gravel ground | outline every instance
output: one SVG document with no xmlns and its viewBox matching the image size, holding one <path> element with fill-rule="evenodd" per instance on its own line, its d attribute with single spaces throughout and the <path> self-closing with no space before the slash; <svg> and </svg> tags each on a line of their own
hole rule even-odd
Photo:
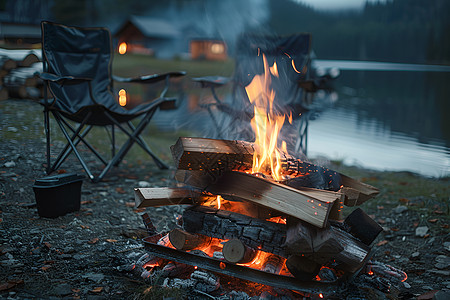
<svg viewBox="0 0 450 300">
<path fill-rule="evenodd" d="M 146 235 L 140 215 L 143 211 L 134 210 L 134 197 L 133 188 L 140 186 L 159 187 L 175 184 L 172 180 L 173 170 L 160 171 L 150 160 L 127 162 L 111 172 L 104 182 L 94 184 L 87 180 L 82 181 L 81 210 L 53 219 L 39 217 L 32 187 L 36 179 L 44 176 L 45 148 L 44 135 L 42 131 L 42 114 L 39 105 L 28 101 L 6 100 L 0 104 L 0 298 L 21 299 L 77 298 L 88 299 L 130 299 L 141 298 L 144 289 L 151 285 L 139 277 L 118 271 L 122 265 L 138 258 L 143 252 L 141 238 Z M 449 187 L 448 178 L 430 180 L 410 173 L 389 173 L 350 169 L 343 167 L 346 172 L 357 174 L 356 178 L 381 188 L 380 195 L 362 208 L 386 229 L 373 244 L 374 259 L 394 266 L 408 273 L 409 278 L 402 287 L 402 292 L 395 297 L 401 299 L 448 299 L 450 286 Z M 171 228 L 181 211 L 180 206 L 146 209 L 160 232 Z M 83 173 L 74 158 L 62 167 L 71 172 Z M 424 185 L 423 190 L 414 195 L 408 194 L 418 185 Z M 392 295 L 378 295 L 372 299 L 396 299 Z M 154 299 L 163 298 L 159 293 Z"/>
</svg>

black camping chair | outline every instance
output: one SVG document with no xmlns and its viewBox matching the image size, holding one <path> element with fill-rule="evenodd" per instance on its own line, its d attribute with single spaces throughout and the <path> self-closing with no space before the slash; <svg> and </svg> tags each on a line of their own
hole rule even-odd
<svg viewBox="0 0 450 300">
<path fill-rule="evenodd" d="M 100 181 L 111 168 L 118 165 L 133 145 L 137 144 L 152 157 L 158 167 L 162 169 L 169 167 L 157 157 L 142 138 L 141 134 L 148 124 L 157 110 L 167 103 L 172 103 L 177 99 L 164 96 L 168 90 L 170 78 L 185 75 L 185 72 L 175 72 L 130 78 L 125 78 L 113 76 L 111 70 L 113 51 L 110 32 L 105 28 L 84 28 L 68 26 L 45 21 L 41 22 L 44 71 L 40 76 L 45 82 L 44 98 L 42 102 L 44 106 L 45 130 L 47 142 L 47 174 L 57 170 L 69 155 L 73 152 L 92 181 Z M 149 84 L 165 81 L 165 86 L 158 98 L 129 110 L 120 106 L 112 91 L 113 85 L 113 80 L 123 82 L 133 82 Z M 112 149 L 111 159 L 105 160 L 85 138 L 94 126 L 100 126 L 110 130 Z M 50 142 L 50 122 L 49 117 L 50 111 L 68 142 L 52 165 L 51 163 Z M 94 176 L 77 147 L 82 142 L 105 166 L 98 176 Z M 116 153 L 115 144 L 115 131 L 116 126 L 129 137 Z M 137 118 L 141 120 L 136 127 L 131 121 Z M 53 99 L 49 99 L 47 93 L 48 88 Z"/>
<path fill-rule="evenodd" d="M 311 34 L 303 33 L 285 37 L 275 36 L 265 36 L 249 34 L 244 35 L 237 41 L 235 60 L 235 70 L 232 78 L 217 76 L 209 76 L 192 79 L 200 83 L 202 87 L 212 89 L 213 102 L 201 105 L 208 111 L 219 138 L 237 138 L 248 139 L 252 134 L 246 125 L 239 122 L 249 123 L 253 115 L 245 88 L 252 80 L 255 75 L 264 73 L 262 54 L 264 53 L 270 66 L 276 61 L 279 77 L 272 76 L 272 87 L 276 93 L 278 110 L 287 113 L 291 112 L 293 117 L 297 119 L 295 132 L 296 140 L 294 147 L 296 152 L 302 151 L 306 155 L 307 143 L 307 134 L 310 111 L 308 107 L 312 100 L 313 93 L 319 88 L 318 83 L 311 77 Z M 231 97 L 227 97 L 227 101 L 221 100 L 216 93 L 216 88 L 227 85 L 230 81 L 232 85 Z M 229 123 L 223 125 L 224 120 Z"/>
</svg>

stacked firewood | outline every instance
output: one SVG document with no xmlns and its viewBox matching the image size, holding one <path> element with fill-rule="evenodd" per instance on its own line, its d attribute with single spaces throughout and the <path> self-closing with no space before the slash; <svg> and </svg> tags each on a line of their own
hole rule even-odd
<svg viewBox="0 0 450 300">
<path fill-rule="evenodd" d="M 354 274 L 361 270 L 370 258 L 370 246 L 382 229 L 379 225 L 360 209 L 355 209 L 344 221 L 342 210 L 343 206 L 358 206 L 379 193 L 377 189 L 332 170 L 299 160 L 285 153 L 281 153 L 283 180 L 274 181 L 269 174 L 250 174 L 255 146 L 250 142 L 192 138 L 180 138 L 171 149 L 177 168 L 175 177 L 182 186 L 175 188 L 135 188 L 136 207 L 151 207 L 168 205 L 191 204 L 183 213 L 180 228 L 176 228 L 167 234 L 172 246 L 182 252 L 212 247 L 213 258 L 221 259 L 228 263 L 250 265 L 259 260 L 260 270 L 276 274 L 291 275 L 303 281 L 325 279 L 317 277 L 324 268 L 334 274 L 334 280 L 345 275 Z"/>
<path fill-rule="evenodd" d="M 38 74 L 42 72 L 43 68 L 40 50 L 14 50 L 0 49 L 0 77 L 1 81 L 0 100 L 4 100 L 9 98 L 28 99 L 37 99 L 42 96 L 43 86 L 43 82 L 38 78 Z"/>
</svg>

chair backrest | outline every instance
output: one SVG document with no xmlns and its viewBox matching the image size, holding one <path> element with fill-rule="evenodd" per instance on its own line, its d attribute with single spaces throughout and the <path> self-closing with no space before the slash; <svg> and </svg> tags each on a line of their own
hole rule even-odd
<svg viewBox="0 0 450 300">
<path fill-rule="evenodd" d="M 44 71 L 61 76 L 72 76 L 82 78 L 92 78 L 92 84 L 93 94 L 97 103 L 107 106 L 112 105 L 111 100 L 112 81 L 111 79 L 112 51 L 111 36 L 109 30 L 105 28 L 84 28 L 69 26 L 44 21 L 41 23 L 42 37 L 42 47 L 44 62 Z M 65 85 L 61 87 L 53 82 L 49 87 L 55 98 L 64 103 L 63 106 L 70 112 L 74 112 L 84 106 L 94 104 L 89 95 L 87 82 L 80 85 Z"/>
<path fill-rule="evenodd" d="M 284 37 L 247 34 L 242 36 L 238 41 L 236 51 L 236 62 L 234 80 L 244 86 L 248 85 L 255 75 L 264 73 L 264 69 L 262 55 L 264 53 L 270 67 L 276 61 L 279 77 L 272 77 L 272 86 L 276 93 L 281 104 L 287 104 L 298 101 L 298 94 L 300 89 L 298 85 L 300 81 L 308 79 L 309 76 L 311 55 L 311 36 L 308 32 Z"/>
</svg>

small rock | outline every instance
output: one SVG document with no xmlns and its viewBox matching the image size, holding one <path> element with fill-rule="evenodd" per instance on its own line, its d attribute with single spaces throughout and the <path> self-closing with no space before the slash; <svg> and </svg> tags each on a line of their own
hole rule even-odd
<svg viewBox="0 0 450 300">
<path fill-rule="evenodd" d="M 64 253 L 60 255 L 60 258 L 65 260 L 70 259 L 73 257 L 71 256 L 73 255 Z"/>
<path fill-rule="evenodd" d="M 15 127 L 9 127 L 8 126 L 7 131 L 12 132 L 16 132 L 19 130 Z"/>
<path fill-rule="evenodd" d="M 75 249 L 75 248 L 68 246 L 62 249 L 63 253 L 70 254 L 76 252 Z"/>
<path fill-rule="evenodd" d="M 410 257 L 411 260 L 417 260 L 419 258 L 420 254 L 421 253 L 417 251 L 413 253 L 412 253 Z"/>
<path fill-rule="evenodd" d="M 438 255 L 435 260 L 436 260 L 437 264 L 436 262 L 435 267 L 438 269 L 445 269 L 449 267 L 450 265 L 450 257 L 445 255 Z"/>
<path fill-rule="evenodd" d="M 408 289 L 412 288 L 411 287 L 411 285 L 409 283 L 405 282 L 403 282 L 404 287 Z"/>
<path fill-rule="evenodd" d="M 146 188 L 151 186 L 151 184 L 149 182 L 145 181 L 139 181 L 138 184 L 139 187 L 142 188 Z"/>
<path fill-rule="evenodd" d="M 426 226 L 419 226 L 421 227 L 417 227 L 415 231 L 415 235 L 419 237 L 424 237 L 428 232 L 429 228 Z"/>
<path fill-rule="evenodd" d="M 445 250 L 450 251 L 450 242 L 444 242 L 444 244 L 443 245 Z"/>
<path fill-rule="evenodd" d="M 407 207 L 403 205 L 401 205 L 397 206 L 396 208 L 394 208 L 393 212 L 394 210 L 394 213 L 400 214 L 408 210 L 408 208 Z"/>
<path fill-rule="evenodd" d="M 432 300 L 445 300 L 450 299 L 450 291 L 446 291 L 440 290 L 442 291 L 438 291 L 434 296 Z"/>
<path fill-rule="evenodd" d="M 54 288 L 54 293 L 60 296 L 66 296 L 72 294 L 72 290 L 70 285 L 65 283 L 59 285 Z"/>
<path fill-rule="evenodd" d="M 14 161 L 11 161 L 4 163 L 4 167 L 8 168 L 12 168 L 16 166 L 16 163 Z"/>
<path fill-rule="evenodd" d="M 433 270 L 429 270 L 428 272 L 439 275 L 444 276 L 450 276 L 450 271 L 445 270 L 441 270 L 431 269 Z"/>
<path fill-rule="evenodd" d="M 102 282 L 105 276 L 103 274 L 97 273 L 88 273 L 88 274 L 81 276 L 87 280 L 93 281 L 94 282 L 98 284 Z"/>
</svg>

